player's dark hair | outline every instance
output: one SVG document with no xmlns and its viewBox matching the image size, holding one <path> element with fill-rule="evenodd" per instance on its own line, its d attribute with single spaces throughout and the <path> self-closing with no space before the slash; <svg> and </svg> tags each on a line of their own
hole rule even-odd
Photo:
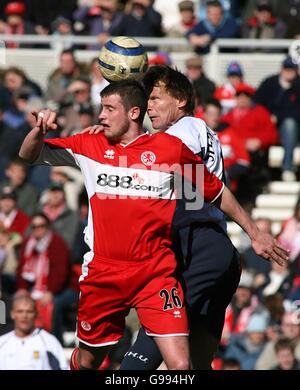
<svg viewBox="0 0 300 390">
<path fill-rule="evenodd" d="M 170 67 L 166 65 L 159 65 L 150 67 L 143 77 L 143 83 L 145 87 L 146 92 L 149 97 L 154 87 L 158 85 L 159 82 L 164 82 L 167 92 L 173 97 L 179 99 L 186 100 L 186 104 L 184 108 L 185 113 L 189 115 L 193 115 L 195 104 L 195 99 L 193 87 L 187 77 L 179 71 L 175 70 Z"/>
<path fill-rule="evenodd" d="M 115 95 L 113 94 L 119 95 L 125 108 L 127 112 L 133 107 L 140 107 L 140 114 L 139 121 L 142 123 L 147 109 L 147 96 L 145 91 L 142 85 L 138 81 L 131 79 L 133 80 L 122 80 L 114 82 L 109 85 L 102 90 L 101 94 L 100 94 L 102 98 L 106 96 Z"/>
</svg>

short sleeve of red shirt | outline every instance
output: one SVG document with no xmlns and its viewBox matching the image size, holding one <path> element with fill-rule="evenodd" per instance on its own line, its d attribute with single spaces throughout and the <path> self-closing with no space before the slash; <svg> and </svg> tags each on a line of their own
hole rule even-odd
<svg viewBox="0 0 300 390">
<path fill-rule="evenodd" d="M 204 176 L 201 185 L 203 182 L 204 196 L 204 200 L 207 202 L 213 202 L 220 196 L 223 191 L 224 187 L 224 183 L 220 180 L 214 174 L 209 172 L 203 162 L 201 158 L 197 156 L 189 149 L 183 144 L 182 145 L 180 160 L 180 164 L 182 168 L 184 177 L 192 182 L 195 187 L 202 192 L 202 190 L 197 183 L 197 166 L 201 165 L 203 169 Z"/>
</svg>

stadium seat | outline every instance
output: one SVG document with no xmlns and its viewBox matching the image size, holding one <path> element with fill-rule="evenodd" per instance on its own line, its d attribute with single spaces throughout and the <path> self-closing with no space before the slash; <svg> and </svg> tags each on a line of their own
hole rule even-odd
<svg viewBox="0 0 300 390">
<path fill-rule="evenodd" d="M 284 148 L 281 146 L 271 146 L 269 150 L 268 163 L 269 167 L 273 168 L 282 166 L 283 157 L 284 155 Z M 293 159 L 296 166 L 300 166 L 300 147 L 296 147 L 294 151 Z"/>
<path fill-rule="evenodd" d="M 274 181 L 269 184 L 268 189 L 271 194 L 294 194 L 298 196 L 300 192 L 300 183 L 298 182 L 288 182 Z"/>
</svg>

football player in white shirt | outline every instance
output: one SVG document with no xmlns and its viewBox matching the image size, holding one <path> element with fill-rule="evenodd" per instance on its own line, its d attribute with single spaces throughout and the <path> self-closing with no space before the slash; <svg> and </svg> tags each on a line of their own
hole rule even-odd
<svg viewBox="0 0 300 390">
<path fill-rule="evenodd" d="M 64 370 L 68 369 L 66 360 L 62 346 L 54 336 L 42 329 L 36 328 L 34 324 L 37 313 L 35 303 L 33 299 L 26 295 L 15 297 L 12 308 L 11 315 L 14 322 L 14 330 L 0 337 L 0 370 Z"/>
<path fill-rule="evenodd" d="M 237 251 L 226 234 L 226 222 L 223 213 L 212 204 L 206 204 L 199 210 L 187 210 L 185 200 L 177 201 L 177 209 L 174 217 L 173 224 L 177 231 L 174 241 L 174 248 L 185 287 L 185 296 L 189 315 L 190 335 L 190 351 L 193 369 L 210 369 L 212 361 L 217 350 L 221 336 L 224 323 L 225 311 L 238 285 L 240 277 L 240 261 Z M 196 154 L 200 156 L 210 172 L 214 174 L 224 181 L 225 177 L 221 147 L 218 137 L 202 120 L 193 117 L 194 99 L 192 87 L 188 79 L 181 73 L 167 66 L 161 65 L 151 67 L 146 73 L 143 80 L 149 98 L 147 111 L 153 126 L 155 130 L 164 131 L 179 138 Z M 162 361 L 154 343 L 141 329 L 135 343 L 126 355 L 119 369 L 140 369 L 149 370 L 157 368 Z M 145 359 L 137 359 L 141 355 Z"/>
</svg>

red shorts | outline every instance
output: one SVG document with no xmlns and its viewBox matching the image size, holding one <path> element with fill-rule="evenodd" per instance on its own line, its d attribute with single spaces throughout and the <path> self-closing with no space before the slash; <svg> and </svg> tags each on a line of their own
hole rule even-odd
<svg viewBox="0 0 300 390">
<path fill-rule="evenodd" d="M 129 262 L 95 258 L 88 264 L 88 273 L 80 283 L 81 290 L 78 313 L 77 328 L 77 336 L 80 341 L 91 346 L 102 346 L 114 344 L 122 337 L 125 325 L 125 318 L 133 306 L 136 310 L 138 317 L 147 334 L 154 336 L 188 335 L 188 324 L 184 304 L 184 300 L 182 288 L 174 276 L 176 261 L 172 250 L 166 250 L 155 259 L 139 262 Z"/>
</svg>

